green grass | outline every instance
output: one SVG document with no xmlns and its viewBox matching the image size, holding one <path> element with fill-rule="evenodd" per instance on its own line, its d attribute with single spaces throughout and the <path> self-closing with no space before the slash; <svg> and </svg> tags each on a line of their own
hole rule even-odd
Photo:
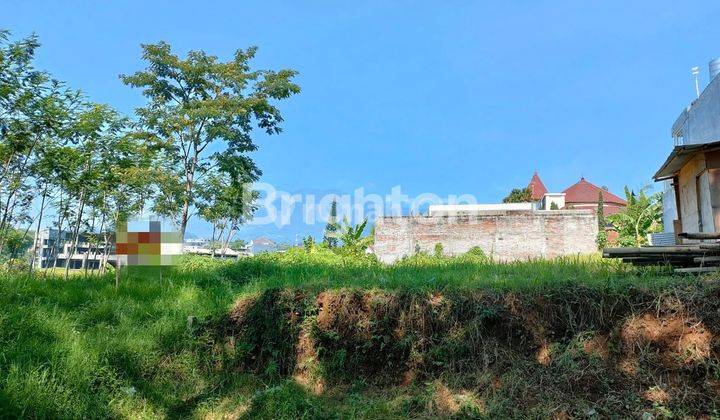
<svg viewBox="0 0 720 420">
<path fill-rule="evenodd" d="M 126 418 L 251 416 L 255 418 L 392 417 L 432 415 L 432 383 L 395 390 L 375 391 L 361 382 L 320 397 L 310 394 L 290 380 L 272 375 L 252 375 L 219 365 L 218 355 L 209 351 L 207 337 L 198 333 L 197 324 L 188 328 L 187 319 L 191 315 L 203 322 L 224 317 L 241 296 L 274 289 L 301 289 L 310 292 L 339 288 L 384 289 L 392 291 L 535 290 L 552 290 L 578 284 L 600 290 L 621 290 L 632 285 L 660 289 L 696 282 L 693 277 L 673 277 L 663 269 L 641 270 L 593 257 L 501 264 L 494 264 L 479 256 L 469 255 L 453 259 L 418 256 L 403 261 L 394 266 L 383 266 L 369 257 L 340 256 L 322 249 L 311 253 L 295 249 L 284 254 L 262 255 L 237 262 L 219 262 L 201 258 L 185 258 L 178 267 L 164 269 L 162 281 L 156 268 L 132 269 L 124 273 L 119 289 L 114 288 L 114 276 L 90 277 L 75 276 L 66 282 L 57 276 L 35 277 L 19 274 L 0 273 L 0 396 L 0 417 L 51 417 L 55 418 L 110 417 Z"/>
</svg>

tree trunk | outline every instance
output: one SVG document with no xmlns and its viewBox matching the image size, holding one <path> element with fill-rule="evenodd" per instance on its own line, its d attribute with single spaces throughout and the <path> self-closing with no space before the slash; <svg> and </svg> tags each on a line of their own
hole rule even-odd
<svg viewBox="0 0 720 420">
<path fill-rule="evenodd" d="M 231 239 L 234 234 L 234 227 L 233 229 L 234 224 L 231 224 L 228 234 L 222 248 L 221 253 L 223 259 L 225 259 L 227 248 Z"/>
<path fill-rule="evenodd" d="M 102 232 L 105 238 L 107 237 L 104 233 L 103 231 L 105 222 L 105 212 L 102 213 L 100 228 L 100 232 Z M 97 258 L 97 252 L 99 244 L 98 243 L 95 247 L 93 254 L 93 260 L 94 262 Z M 94 264 L 91 270 L 91 275 L 94 275 L 95 269 Z M 98 261 L 98 266 L 100 266 L 101 262 L 102 261 Z"/>
<path fill-rule="evenodd" d="M 47 193 L 47 185 L 45 185 L 42 195 L 40 211 L 37 224 L 33 245 L 33 257 L 30 263 L 29 269 L 29 273 L 32 274 L 34 268 L 35 260 L 37 259 L 38 237 L 40 232 L 43 215 Z M 41 257 L 42 260 L 42 254 Z"/>
<path fill-rule="evenodd" d="M 65 273 L 64 275 L 66 281 L 69 276 L 69 266 L 74 255 L 78 240 L 79 235 L 80 225 L 82 221 L 82 215 L 84 210 L 85 200 L 85 188 L 82 188 L 80 194 L 79 200 L 78 211 L 75 224 L 71 241 L 71 246 L 68 252 L 65 267 Z"/>
<path fill-rule="evenodd" d="M 0 220 L 0 255 L 4 249 L 5 241 L 5 235 L 1 235 L 5 230 L 8 223 L 8 219 L 12 217 L 12 209 L 15 207 L 10 205 L 10 203 L 14 195 L 16 190 L 11 193 L 9 193 L 6 201 L 3 208 L 3 214 Z"/>
<path fill-rule="evenodd" d="M 216 226 L 216 222 L 213 222 L 213 226 L 211 242 L 211 257 L 214 258 L 215 258 L 215 242 Z"/>
<path fill-rule="evenodd" d="M 53 243 L 52 249 L 51 250 L 51 254 L 53 258 L 53 271 L 57 266 L 57 251 L 58 243 L 60 242 L 62 233 L 62 226 L 64 222 L 64 212 L 62 196 L 62 191 L 60 194 L 60 202 L 58 216 L 58 222 L 57 226 L 58 230 L 58 235 L 56 239 Z M 46 275 L 49 268 L 49 262 L 45 268 L 45 273 Z"/>
<path fill-rule="evenodd" d="M 86 250 L 83 260 L 82 267 L 84 271 L 83 277 L 87 277 L 88 268 L 87 266 L 88 258 L 90 253 L 90 249 L 89 248 L 93 244 L 89 241 L 91 237 L 88 237 L 88 247 L 87 252 Z M 90 234 L 92 235 L 94 234 L 95 214 L 95 208 L 92 208 L 92 214 L 90 230 Z"/>
<path fill-rule="evenodd" d="M 222 223 L 219 231 L 217 237 L 217 241 L 222 247 L 222 244 L 223 240 L 222 239 L 227 225 L 226 223 Z M 215 257 L 217 254 L 217 252 L 215 252 L 214 255 Z M 214 243 L 213 246 L 216 246 Z"/>
</svg>

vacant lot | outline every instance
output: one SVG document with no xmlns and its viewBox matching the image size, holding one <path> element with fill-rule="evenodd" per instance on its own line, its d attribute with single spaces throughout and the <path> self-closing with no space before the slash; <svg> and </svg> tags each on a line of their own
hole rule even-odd
<svg viewBox="0 0 720 420">
<path fill-rule="evenodd" d="M 114 276 L 63 280 L 14 274 L 0 274 L 0 416 L 73 417 L 327 418 L 432 417 L 552 417 L 624 415 L 718 415 L 720 407 L 720 369 L 718 363 L 720 324 L 720 284 L 713 278 L 675 277 L 660 269 L 644 271 L 592 258 L 499 265 L 473 254 L 451 259 L 418 256 L 391 267 L 380 266 L 370 258 L 293 250 L 283 255 L 264 255 L 229 264 L 191 257 L 171 270 L 136 269 L 124 274 L 119 289 L 114 288 Z"/>
</svg>

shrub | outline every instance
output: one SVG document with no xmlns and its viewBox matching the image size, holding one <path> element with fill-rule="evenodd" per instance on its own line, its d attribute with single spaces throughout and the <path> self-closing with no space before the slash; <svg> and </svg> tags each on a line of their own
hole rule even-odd
<svg viewBox="0 0 720 420">
<path fill-rule="evenodd" d="M 0 265 L 0 270 L 11 273 L 17 273 L 29 270 L 29 265 L 26 260 L 17 258 L 13 258 L 6 261 Z"/>
<path fill-rule="evenodd" d="M 443 257 L 443 245 L 440 243 L 436 243 L 434 247 L 434 255 L 439 258 Z"/>
<path fill-rule="evenodd" d="M 483 258 L 487 258 L 487 257 L 483 250 L 478 246 L 473 246 L 467 253 L 467 255 L 475 257 Z"/>
</svg>

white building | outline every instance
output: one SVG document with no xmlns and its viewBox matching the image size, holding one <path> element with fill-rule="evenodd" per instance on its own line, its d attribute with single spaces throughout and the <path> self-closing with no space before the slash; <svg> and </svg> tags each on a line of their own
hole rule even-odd
<svg viewBox="0 0 720 420">
<path fill-rule="evenodd" d="M 677 234 L 682 232 L 697 233 L 720 232 L 720 58 L 710 62 L 709 67 L 710 80 L 708 84 L 695 100 L 681 112 L 672 126 L 671 132 L 674 142 L 674 147 L 663 165 L 654 176 L 655 181 L 664 181 L 663 208 L 663 222 L 665 231 Z"/>
<path fill-rule="evenodd" d="M 63 231 L 59 234 L 57 229 L 42 229 L 39 233 L 34 242 L 33 251 L 37 249 L 34 265 L 36 268 L 59 267 L 65 267 L 70 256 L 71 246 L 71 232 Z M 86 267 L 90 269 L 99 269 L 103 263 L 114 264 L 115 260 L 114 249 L 111 243 L 109 244 L 108 255 L 105 256 L 104 242 L 101 237 L 96 240 L 96 244 L 91 243 L 87 235 L 81 234 L 70 261 L 70 268 L 77 269 L 81 269 Z"/>
</svg>

